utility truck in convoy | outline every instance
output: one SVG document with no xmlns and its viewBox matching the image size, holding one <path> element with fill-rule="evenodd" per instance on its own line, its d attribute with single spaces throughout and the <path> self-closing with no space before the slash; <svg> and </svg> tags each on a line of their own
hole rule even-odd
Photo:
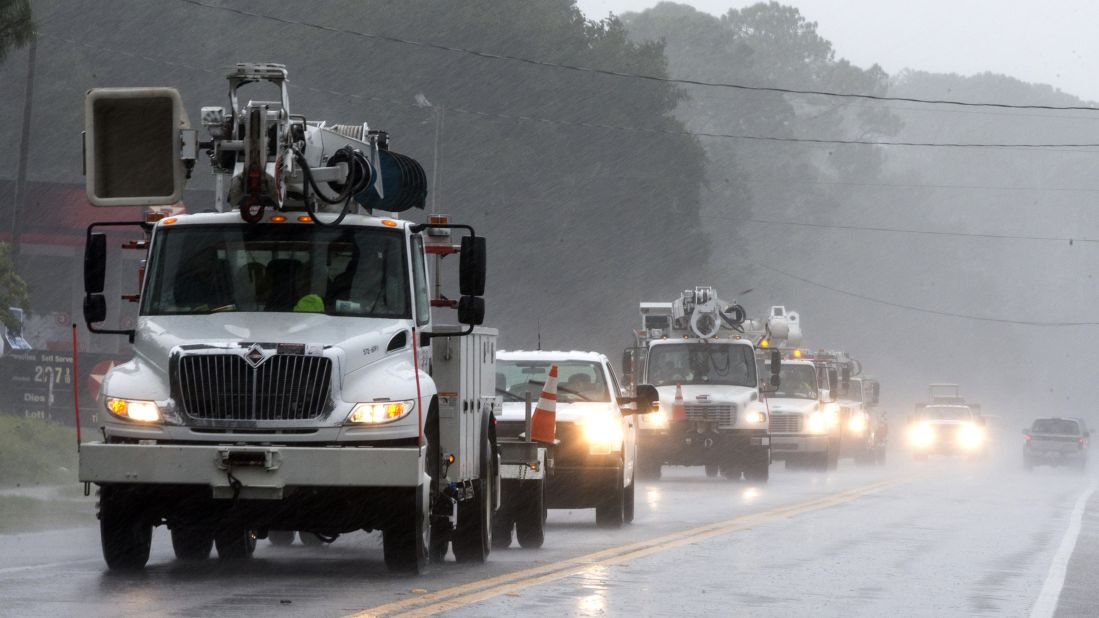
<svg viewBox="0 0 1099 618">
<path fill-rule="evenodd" d="M 748 319 L 742 306 L 719 299 L 713 287 L 699 287 L 685 291 L 673 302 L 644 302 L 640 303 L 641 329 L 635 332 L 635 342 L 623 355 L 623 371 L 626 383 L 633 389 L 644 383 L 654 386 L 659 394 L 659 411 L 639 417 L 638 475 L 642 478 L 660 478 L 662 465 L 704 466 L 708 476 L 724 475 L 728 479 L 767 482 L 771 457 L 771 438 L 768 428 L 768 414 L 760 394 L 777 384 L 781 361 L 775 354 L 769 378 L 757 372 L 756 343 L 772 330 L 789 328 L 785 315 L 763 321 Z"/>
<path fill-rule="evenodd" d="M 876 408 L 879 396 L 879 383 L 875 379 L 861 376 L 862 364 L 843 351 L 820 349 L 814 352 L 808 350 L 800 351 L 802 357 L 813 361 L 822 379 L 829 381 L 835 403 L 834 436 L 839 442 L 838 458 L 851 458 L 858 466 L 884 462 L 885 452 L 885 437 Z"/>
<path fill-rule="evenodd" d="M 91 332 L 128 336 L 135 357 L 109 371 L 102 384 L 101 440 L 81 445 L 79 479 L 99 487 L 98 512 L 104 558 L 110 569 L 140 569 L 147 563 L 154 526 L 168 527 L 177 559 L 203 560 L 215 546 L 221 560 L 247 559 L 259 537 L 295 530 L 325 538 L 358 530 L 381 531 L 385 565 L 395 571 L 416 572 L 451 549 L 458 561 L 482 561 L 488 556 L 500 484 L 493 416 L 500 403 L 494 392 L 496 331 L 480 326 L 484 316 L 485 242 L 472 228 L 432 216 L 426 225 L 401 220 L 396 213 L 423 206 L 427 190 L 423 169 L 415 160 L 389 150 L 389 136 L 364 124 L 350 126 L 311 121 L 289 110 L 286 69 L 276 64 L 238 64 L 228 73 L 231 108 L 203 107 L 201 120 L 211 139 L 200 142 L 174 88 L 93 89 L 86 96 L 85 160 L 89 201 L 94 205 L 147 207 L 176 204 L 201 149 L 208 153 L 219 191 L 205 213 L 91 224 L 86 240 L 84 316 Z M 104 295 L 108 231 L 128 227 L 141 236 L 128 247 L 147 252 L 138 291 L 139 316 L 131 329 L 104 327 L 109 307 Z M 431 298 L 427 255 L 459 254 L 460 299 Z M 430 308 L 456 307 L 460 326 L 435 325 Z M 276 100 L 246 100 L 239 95 L 259 83 L 279 94 Z M 449 232 L 464 230 L 460 244 L 450 244 Z"/>
</svg>

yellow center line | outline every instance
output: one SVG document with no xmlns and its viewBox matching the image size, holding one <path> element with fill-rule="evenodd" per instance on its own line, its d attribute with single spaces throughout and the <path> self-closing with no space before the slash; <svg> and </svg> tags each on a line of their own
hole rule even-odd
<svg viewBox="0 0 1099 618">
<path fill-rule="evenodd" d="M 828 508 L 852 501 L 860 497 L 913 481 L 915 477 L 905 477 L 898 479 L 883 481 L 759 513 L 744 515 L 731 519 L 708 524 L 642 541 L 630 543 L 549 564 L 504 574 L 381 605 L 352 614 L 346 618 L 373 618 L 387 616 L 426 616 L 453 609 L 526 588 L 562 579 L 604 566 L 626 562 L 699 541 L 814 511 Z"/>
</svg>

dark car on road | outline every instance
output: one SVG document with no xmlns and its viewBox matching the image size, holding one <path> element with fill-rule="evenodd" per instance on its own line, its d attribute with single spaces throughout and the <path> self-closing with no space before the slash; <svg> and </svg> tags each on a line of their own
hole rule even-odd
<svg viewBox="0 0 1099 618">
<path fill-rule="evenodd" d="M 1090 433 L 1083 420 L 1072 418 L 1055 418 L 1037 418 L 1030 427 L 1023 430 L 1024 436 L 1024 468 L 1030 470 L 1037 465 L 1064 466 L 1073 466 L 1083 470 L 1087 465 Z"/>
</svg>

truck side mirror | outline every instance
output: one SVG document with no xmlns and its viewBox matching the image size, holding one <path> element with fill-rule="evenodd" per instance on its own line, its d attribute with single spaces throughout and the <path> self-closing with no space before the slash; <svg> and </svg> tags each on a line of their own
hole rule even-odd
<svg viewBox="0 0 1099 618">
<path fill-rule="evenodd" d="M 84 317 L 87 324 L 99 323 L 105 320 L 107 312 L 105 298 L 102 294 L 89 294 L 84 297 L 83 308 Z"/>
<path fill-rule="evenodd" d="M 657 404 L 659 400 L 659 394 L 657 390 L 653 385 L 647 384 L 641 384 L 636 387 L 636 396 L 637 414 L 648 414 L 657 411 Z"/>
<path fill-rule="evenodd" d="M 485 313 L 485 304 L 483 298 L 475 296 L 462 296 L 459 301 L 458 306 L 458 321 L 460 323 L 472 326 L 477 326 L 483 324 Z"/>
<path fill-rule="evenodd" d="M 464 296 L 483 296 L 485 292 L 487 264 L 486 259 L 487 255 L 485 238 L 477 236 L 466 236 L 462 238 L 460 251 L 459 280 L 460 293 Z"/>
<path fill-rule="evenodd" d="M 89 235 L 84 257 L 84 288 L 87 295 L 103 293 L 105 285 L 106 257 L 106 235 L 102 233 L 94 233 Z"/>
</svg>

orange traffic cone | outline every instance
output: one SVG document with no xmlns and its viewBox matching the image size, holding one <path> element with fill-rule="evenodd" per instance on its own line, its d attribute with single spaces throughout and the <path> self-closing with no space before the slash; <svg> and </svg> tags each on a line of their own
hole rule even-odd
<svg viewBox="0 0 1099 618">
<path fill-rule="evenodd" d="M 558 365 L 552 365 L 536 408 L 532 413 L 531 428 L 531 440 L 546 443 L 554 443 L 556 432 L 556 409 Z"/>
<path fill-rule="evenodd" d="M 673 401 L 671 420 L 686 420 L 686 412 L 683 398 L 681 385 L 677 384 L 674 401 Z"/>
</svg>

